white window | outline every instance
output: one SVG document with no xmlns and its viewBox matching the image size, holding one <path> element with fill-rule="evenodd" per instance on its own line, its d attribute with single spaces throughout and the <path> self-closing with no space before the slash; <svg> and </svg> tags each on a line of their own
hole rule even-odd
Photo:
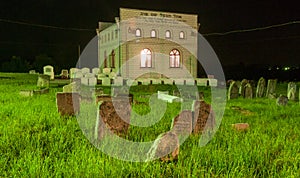
<svg viewBox="0 0 300 178">
<path fill-rule="evenodd" d="M 151 30 L 150 36 L 153 38 L 157 37 L 156 36 L 156 31 L 155 30 Z"/>
<path fill-rule="evenodd" d="M 173 49 L 170 53 L 170 67 L 173 68 L 179 68 L 180 66 L 180 54 L 178 50 L 177 49 Z"/>
<path fill-rule="evenodd" d="M 135 32 L 136 37 L 141 37 L 141 29 L 137 28 Z"/>
<path fill-rule="evenodd" d="M 167 38 L 171 38 L 171 33 L 168 29 L 165 34 L 166 39 Z"/>
<path fill-rule="evenodd" d="M 185 37 L 185 34 L 182 30 L 179 34 L 179 38 L 182 39 L 186 38 Z"/>
<path fill-rule="evenodd" d="M 142 50 L 141 53 L 141 67 L 145 68 L 149 68 L 152 67 L 152 52 L 148 49 L 146 48 Z"/>
</svg>

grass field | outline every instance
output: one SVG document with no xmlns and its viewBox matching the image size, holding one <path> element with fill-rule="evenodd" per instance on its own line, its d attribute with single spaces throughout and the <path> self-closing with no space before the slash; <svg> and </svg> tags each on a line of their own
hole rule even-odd
<svg viewBox="0 0 300 178">
<path fill-rule="evenodd" d="M 122 161 L 111 157 L 103 153 L 93 146 L 84 135 L 75 117 L 62 117 L 57 113 L 55 93 L 63 90 L 59 87 L 51 87 L 48 94 L 26 97 L 19 95 L 19 91 L 25 89 L 36 89 L 37 75 L 21 74 L 2 74 L 0 76 L 0 163 L 0 177 L 114 177 L 300 177 L 300 103 L 290 101 L 286 107 L 278 107 L 275 100 L 263 98 L 259 99 L 237 99 L 228 101 L 222 122 L 216 134 L 210 142 L 204 147 L 198 147 L 199 136 L 191 136 L 181 145 L 178 161 L 169 163 L 155 161 L 142 163 Z M 176 114 L 178 104 L 170 104 L 166 114 L 160 122 L 148 128 L 130 127 L 128 138 L 135 141 L 154 140 L 158 134 L 168 130 L 172 119 Z M 230 125 L 238 122 L 249 122 L 251 129 L 247 132 L 235 132 Z M 287 83 L 279 83 L 277 87 L 277 93 L 286 94 Z M 139 113 L 147 113 L 149 108 L 136 105 L 133 109 Z M 143 92 L 138 88 L 130 89 L 136 96 Z M 243 112 L 231 108 L 237 107 L 243 108 Z M 207 94 L 210 89 L 200 88 Z M 157 86 L 153 89 L 162 88 L 165 86 Z"/>
</svg>

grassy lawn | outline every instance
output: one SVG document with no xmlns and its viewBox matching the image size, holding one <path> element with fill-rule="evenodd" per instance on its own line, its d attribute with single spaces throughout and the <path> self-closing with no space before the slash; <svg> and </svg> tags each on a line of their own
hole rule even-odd
<svg viewBox="0 0 300 178">
<path fill-rule="evenodd" d="M 62 91 L 62 87 L 51 87 L 48 94 L 25 97 L 19 94 L 19 90 L 30 89 L 36 89 L 37 75 L 21 74 L 10 74 L 0 73 L 0 170 L 0 177 L 111 177 L 300 177 L 300 102 L 289 101 L 288 105 L 284 107 L 276 106 L 276 100 L 263 98 L 255 99 L 246 99 L 240 98 L 227 101 L 225 112 L 220 127 L 211 141 L 204 147 L 198 147 L 200 136 L 190 136 L 180 147 L 178 162 L 165 163 L 158 160 L 149 162 L 129 162 L 116 159 L 103 153 L 91 144 L 82 131 L 75 117 L 62 117 L 57 113 L 56 102 L 56 92 Z M 146 128 L 134 126 L 129 128 L 128 140 L 145 141 L 153 140 L 161 133 L 169 130 L 172 118 L 177 114 L 180 107 L 178 103 L 167 104 L 166 112 L 162 119 L 154 125 Z M 150 94 L 158 90 L 173 90 L 172 86 L 165 86 L 159 85 L 150 87 L 144 86 L 137 86 L 130 89 L 135 97 L 146 93 Z M 231 128 L 231 124 L 239 122 L 249 122 L 251 129 L 247 132 L 236 132 Z M 146 105 L 134 105 L 133 110 L 141 114 L 146 114 L 150 112 L 147 98 L 139 98 L 139 102 L 146 102 Z M 286 94 L 287 83 L 279 83 L 277 87 L 277 94 Z M 207 97 L 210 92 L 209 88 L 200 88 Z M 109 92 L 109 88 L 105 88 L 105 92 Z M 233 108 L 242 108 L 239 111 Z M 210 97 L 205 98 L 210 102 Z"/>
</svg>

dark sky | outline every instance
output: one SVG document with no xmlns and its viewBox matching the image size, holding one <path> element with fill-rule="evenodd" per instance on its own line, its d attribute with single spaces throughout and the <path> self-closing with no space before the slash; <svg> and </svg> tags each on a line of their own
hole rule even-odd
<svg viewBox="0 0 300 178">
<path fill-rule="evenodd" d="M 201 24 L 200 33 L 205 34 L 216 32 L 223 32 L 241 29 L 249 29 L 300 20 L 300 7 L 295 1 L 273 0 L 258 0 L 222 1 L 204 0 L 180 1 L 158 0 L 117 0 L 83 0 L 79 1 L 61 0 L 9 0 L 5 1 L 1 0 L 0 5 L 0 57 L 1 61 L 9 59 L 13 55 L 22 56 L 22 58 L 29 60 L 33 59 L 35 55 L 42 54 L 47 54 L 56 60 L 60 60 L 66 63 L 74 63 L 77 59 L 77 47 L 79 43 L 82 49 L 96 34 L 95 30 L 99 21 L 114 22 L 114 17 L 118 16 L 120 7 L 144 9 L 165 11 L 198 14 L 198 19 Z M 278 64 L 285 65 L 300 64 L 300 23 L 264 30 L 231 34 L 218 36 L 218 35 L 205 36 L 216 52 L 222 64 L 227 65 L 236 63 L 255 64 L 268 64 L 273 65 Z M 25 22 L 29 24 L 37 24 L 61 27 L 66 29 L 58 29 L 38 27 L 7 22 L 12 21 Z M 85 30 L 81 31 L 71 30 L 67 28 L 91 29 L 91 31 Z"/>
</svg>

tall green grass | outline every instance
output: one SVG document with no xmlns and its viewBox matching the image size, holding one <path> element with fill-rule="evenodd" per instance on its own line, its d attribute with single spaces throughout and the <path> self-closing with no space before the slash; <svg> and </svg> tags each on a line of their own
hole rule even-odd
<svg viewBox="0 0 300 178">
<path fill-rule="evenodd" d="M 222 122 L 216 134 L 210 142 L 204 147 L 198 147 L 199 136 L 191 136 L 181 145 L 178 162 L 165 163 L 158 161 L 139 163 L 122 161 L 106 155 L 93 146 L 84 135 L 77 122 L 76 117 L 62 117 L 57 112 L 55 94 L 63 88 L 51 87 L 48 94 L 25 97 L 19 95 L 19 91 L 25 89 L 33 89 L 36 85 L 37 76 L 26 74 L 0 74 L 0 162 L 0 177 L 8 177 L 12 176 L 19 177 L 91 177 L 300 177 L 300 103 L 290 101 L 286 107 L 280 107 L 276 105 L 276 101 L 264 98 L 260 99 L 237 99 L 228 101 Z M 128 139 L 137 141 L 155 139 L 158 134 L 169 129 L 172 117 L 176 115 L 180 107 L 175 103 L 167 104 L 167 111 L 161 121 L 148 128 L 130 127 Z M 251 129 L 247 132 L 237 132 L 231 129 L 231 124 L 239 122 L 249 122 Z M 141 114 L 150 113 L 148 106 L 143 107 L 136 105 L 133 109 Z M 136 95 L 142 95 L 145 86 L 138 86 L 129 90 Z M 172 86 L 153 86 L 149 94 L 159 90 L 168 90 Z M 286 94 L 286 84 L 279 83 L 276 92 Z M 237 106 L 248 111 L 245 113 L 231 108 Z M 208 95 L 209 89 L 200 88 Z M 140 101 L 148 101 L 140 97 Z"/>
</svg>

